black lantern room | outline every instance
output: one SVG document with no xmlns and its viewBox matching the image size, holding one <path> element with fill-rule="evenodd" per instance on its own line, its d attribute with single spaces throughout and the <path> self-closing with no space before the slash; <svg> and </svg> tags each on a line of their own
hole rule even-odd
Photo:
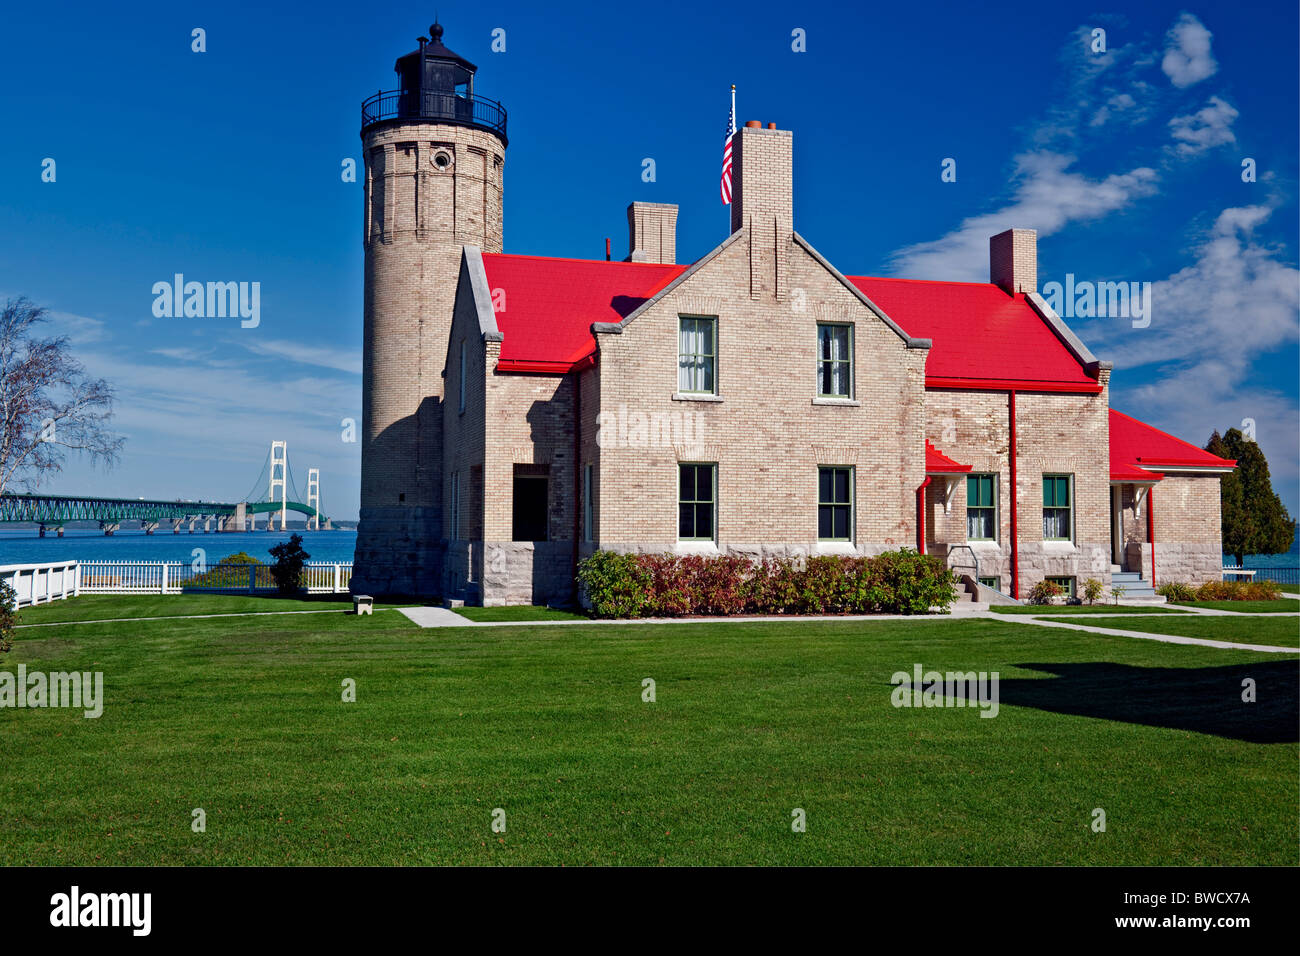
<svg viewBox="0 0 1300 956">
<path fill-rule="evenodd" d="M 479 127 L 495 132 L 505 141 L 506 111 L 495 101 L 474 95 L 475 65 L 442 44 L 443 28 L 437 21 L 430 28 L 430 38 L 420 37 L 418 49 L 398 59 L 394 68 L 400 79 L 400 90 L 378 94 L 363 104 L 363 128 L 377 122 L 397 120 L 424 120 Z"/>
</svg>

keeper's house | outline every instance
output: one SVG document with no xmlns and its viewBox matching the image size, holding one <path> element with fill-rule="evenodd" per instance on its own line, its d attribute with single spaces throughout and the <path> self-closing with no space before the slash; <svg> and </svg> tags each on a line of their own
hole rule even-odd
<svg viewBox="0 0 1300 956">
<path fill-rule="evenodd" d="M 571 600 L 576 562 L 596 549 L 761 556 L 861 554 L 911 546 L 943 557 L 978 585 L 1020 598 L 1045 577 L 1073 590 L 1090 576 L 1110 584 L 1114 571 L 1140 575 L 1142 591 L 1156 582 L 1218 580 L 1221 567 L 1219 478 L 1235 465 L 1108 407 L 1111 364 L 1097 359 L 1036 292 L 1036 233 L 1013 228 L 991 238 L 987 284 L 845 276 L 794 229 L 791 132 L 749 122 L 735 135 L 731 235 L 692 264 L 676 263 L 676 206 L 637 202 L 628 207 L 629 255 L 623 262 L 535 257 L 502 253 L 505 111 L 473 93 L 474 67 L 443 46 L 438 25 L 419 50 L 397 61 L 404 89 L 363 109 L 366 172 L 365 429 L 362 505 L 353 587 L 377 593 L 429 594 L 489 605 Z"/>
</svg>

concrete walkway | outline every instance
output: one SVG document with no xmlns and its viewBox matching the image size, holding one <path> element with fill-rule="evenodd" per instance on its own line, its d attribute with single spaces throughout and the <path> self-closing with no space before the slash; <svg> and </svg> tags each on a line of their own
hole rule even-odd
<svg viewBox="0 0 1300 956">
<path fill-rule="evenodd" d="M 399 609 L 403 615 L 422 628 L 439 627 L 455 627 L 480 626 L 479 622 L 475 622 L 463 617 L 451 610 L 440 607 L 430 606 L 404 607 Z M 564 622 L 544 622 L 548 623 L 566 623 Z"/>
</svg>

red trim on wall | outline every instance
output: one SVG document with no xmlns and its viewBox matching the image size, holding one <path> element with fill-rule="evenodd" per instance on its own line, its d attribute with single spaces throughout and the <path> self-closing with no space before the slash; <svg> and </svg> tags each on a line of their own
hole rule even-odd
<svg viewBox="0 0 1300 956">
<path fill-rule="evenodd" d="M 1033 392 L 1092 394 L 1099 394 L 1103 389 L 1100 384 L 1084 384 L 1061 382 L 970 378 L 938 377 L 926 376 L 925 387 L 931 389 L 978 390 L 987 391 L 1004 391 L 1013 390 Z"/>
<path fill-rule="evenodd" d="M 595 366 L 597 362 L 597 353 L 592 352 L 575 361 L 569 362 L 535 361 L 531 360 L 498 360 L 496 371 L 502 373 L 514 373 L 560 375 L 576 372 Z"/>
<path fill-rule="evenodd" d="M 932 478 L 927 475 L 916 491 L 917 497 L 918 521 L 917 520 L 918 552 L 923 555 L 926 553 L 926 538 L 925 505 L 924 498 L 926 488 L 931 484 Z"/>
</svg>

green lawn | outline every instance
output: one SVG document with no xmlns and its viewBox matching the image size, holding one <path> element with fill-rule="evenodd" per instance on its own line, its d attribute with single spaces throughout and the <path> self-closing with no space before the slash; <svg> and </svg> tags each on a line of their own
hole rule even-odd
<svg viewBox="0 0 1300 956">
<path fill-rule="evenodd" d="M 352 602 L 349 596 L 323 595 L 304 600 L 228 595 L 138 595 L 126 596 L 94 594 L 23 609 L 20 623 L 31 624 L 65 621 L 105 620 L 124 617 L 162 617 L 213 614 L 258 613 L 294 611 L 352 610 Z"/>
<path fill-rule="evenodd" d="M 1001 614 L 1032 614 L 1036 615 L 1083 614 L 1157 614 L 1180 613 L 1177 608 L 1160 605 L 1097 605 L 991 605 L 989 611 Z"/>
<path fill-rule="evenodd" d="M 1252 614 L 1265 613 L 1289 613 L 1294 614 L 1300 612 L 1300 599 L 1283 598 L 1270 601 L 1236 601 L 1174 602 L 1179 606 L 1213 609 Z"/>
<path fill-rule="evenodd" d="M 68 710 L 0 709 L 0 864 L 1101 864 L 1295 864 L 1298 858 L 1296 658 L 1115 638 L 996 620 L 549 626 L 421 630 L 392 610 L 369 617 L 324 614 L 155 621 L 20 630 L 0 669 L 97 669 L 105 674 L 107 703 L 97 721 Z M 890 676 L 917 663 L 928 669 L 1000 671 L 1000 713 L 984 720 L 974 708 L 894 708 Z M 154 615 L 157 599 L 116 598 L 108 616 Z M 24 613 L 24 619 L 82 613 L 81 599 Z M 1258 681 L 1258 704 L 1239 701 L 1244 677 Z M 793 809 L 807 811 L 807 833 L 791 832 Z M 506 833 L 490 830 L 494 807 L 507 812 Z M 656 680 L 657 702 L 642 702 L 642 679 Z M 190 831 L 194 807 L 207 814 L 206 833 Z M 356 680 L 357 702 L 339 699 L 343 680 Z M 176 612 L 195 612 L 197 599 L 171 597 Z M 1106 833 L 1089 828 L 1098 807 L 1106 810 Z"/>
<path fill-rule="evenodd" d="M 1300 584 L 1278 584 L 1278 588 L 1285 593 L 1300 594 Z"/>
<path fill-rule="evenodd" d="M 1300 647 L 1300 617 L 1260 616 L 1249 617 L 1209 616 L 1197 616 L 1186 614 L 1173 618 L 1165 618 L 1158 621 L 1146 620 L 1111 619 L 1097 622 L 1098 626 L 1134 631 L 1150 632 L 1234 642 L 1285 647 Z M 1043 619 L 1064 621 L 1070 619 L 1063 617 L 1047 617 Z"/>
<path fill-rule="evenodd" d="M 522 622 L 542 620 L 569 620 L 580 621 L 589 620 L 583 615 L 547 607 L 529 606 L 507 606 L 505 607 L 471 607 L 455 608 L 456 613 L 474 622 Z"/>
</svg>

